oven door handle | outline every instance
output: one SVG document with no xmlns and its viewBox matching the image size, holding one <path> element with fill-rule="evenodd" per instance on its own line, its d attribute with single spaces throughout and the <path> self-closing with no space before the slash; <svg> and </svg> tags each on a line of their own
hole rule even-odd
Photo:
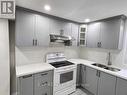
<svg viewBox="0 0 127 95">
<path fill-rule="evenodd" d="M 64 73 L 74 71 L 76 71 L 76 69 L 72 69 L 68 70 L 64 69 L 65 70 L 60 70 L 55 73 Z"/>
</svg>

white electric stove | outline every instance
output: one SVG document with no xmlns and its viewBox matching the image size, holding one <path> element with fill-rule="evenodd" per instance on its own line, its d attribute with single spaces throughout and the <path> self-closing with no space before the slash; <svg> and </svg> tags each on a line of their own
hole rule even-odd
<svg viewBox="0 0 127 95">
<path fill-rule="evenodd" d="M 67 95 L 75 91 L 76 91 L 76 66 L 75 64 L 68 61 L 67 60 L 64 54 L 60 52 L 54 52 L 56 53 L 51 53 L 47 54 L 46 59 L 46 61 L 50 64 L 55 67 L 54 74 L 54 84 L 53 89 L 54 95 Z"/>
</svg>

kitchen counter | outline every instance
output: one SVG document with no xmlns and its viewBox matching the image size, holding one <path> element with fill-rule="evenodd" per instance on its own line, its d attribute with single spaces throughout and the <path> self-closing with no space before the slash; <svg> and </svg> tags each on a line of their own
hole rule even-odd
<svg viewBox="0 0 127 95">
<path fill-rule="evenodd" d="M 19 66 L 16 67 L 16 76 L 19 77 L 31 74 L 33 74 L 46 71 L 53 70 L 54 68 L 54 67 L 47 63 L 37 63 L 35 64 L 31 64 Z"/>
<path fill-rule="evenodd" d="M 54 67 L 51 65 L 47 63 L 35 63 L 37 64 L 33 64 L 18 66 L 16 68 L 16 76 L 19 77 L 30 74 L 33 74 L 46 71 L 50 70 L 54 70 Z M 112 65 L 111 67 L 115 67 L 116 68 L 121 69 L 121 71 L 115 72 L 111 71 L 98 67 L 92 65 L 93 63 L 97 63 L 95 62 L 82 59 L 70 59 L 67 61 L 69 61 L 76 64 L 82 64 L 87 66 L 101 71 L 112 75 L 116 76 L 120 78 L 126 79 L 127 81 L 127 69 L 123 69 Z"/>
<path fill-rule="evenodd" d="M 117 77 L 122 78 L 126 80 L 127 80 L 127 69 L 123 69 L 115 66 L 113 65 L 110 66 L 115 68 L 122 69 L 120 71 L 116 72 L 115 72 L 108 70 L 98 67 L 97 67 L 91 64 L 95 63 L 97 62 L 95 62 L 82 59 L 69 59 L 71 60 L 67 60 L 69 61 L 76 64 L 81 64 L 85 65 L 94 69 L 96 69 L 109 74 L 113 75 Z"/>
</svg>

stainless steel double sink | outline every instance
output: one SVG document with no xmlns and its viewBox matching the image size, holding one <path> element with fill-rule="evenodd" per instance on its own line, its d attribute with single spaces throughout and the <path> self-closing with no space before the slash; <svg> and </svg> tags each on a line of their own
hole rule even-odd
<svg viewBox="0 0 127 95">
<path fill-rule="evenodd" d="M 97 63 L 93 63 L 95 64 L 91 64 L 93 65 L 107 70 L 116 72 L 120 71 L 120 69 L 112 67 L 107 66 L 102 64 Z"/>
</svg>

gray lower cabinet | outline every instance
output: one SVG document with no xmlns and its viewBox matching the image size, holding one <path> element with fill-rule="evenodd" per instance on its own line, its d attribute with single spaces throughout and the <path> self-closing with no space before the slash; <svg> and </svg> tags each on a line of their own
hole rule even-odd
<svg viewBox="0 0 127 95">
<path fill-rule="evenodd" d="M 19 78 L 19 80 L 18 84 L 19 82 L 18 87 L 18 95 L 34 95 L 33 92 L 34 87 L 32 86 L 34 86 L 33 81 L 33 75 L 27 75 Z"/>
<path fill-rule="evenodd" d="M 92 94 L 97 95 L 97 91 L 98 81 L 97 70 L 89 67 L 86 67 L 86 72 L 85 85 L 84 84 L 85 88 L 86 89 L 92 93 Z"/>
<path fill-rule="evenodd" d="M 109 74 L 108 74 L 101 72 L 100 72 L 98 84 L 98 95 L 115 95 L 116 81 L 116 77 Z M 121 95 L 120 93 L 119 95 Z"/>
<path fill-rule="evenodd" d="M 116 87 L 116 77 L 111 75 L 97 70 L 86 66 L 82 66 L 81 73 L 82 71 L 82 77 L 81 86 L 90 92 L 94 95 L 115 95 Z M 121 95 L 123 94 L 119 94 L 117 95 Z"/>
<path fill-rule="evenodd" d="M 37 74 L 34 75 L 34 95 L 52 95 L 53 93 L 52 84 L 53 76 L 53 72 L 51 71 L 47 71 L 49 72 L 45 72 Z"/>
<path fill-rule="evenodd" d="M 116 95 L 127 95 L 127 80 L 121 79 L 122 78 L 117 78 L 116 93 Z"/>
<path fill-rule="evenodd" d="M 80 76 L 81 80 L 81 85 L 84 89 L 85 88 L 86 78 L 86 66 L 85 65 L 81 65 L 81 78 Z"/>
<path fill-rule="evenodd" d="M 53 82 L 53 71 L 45 71 L 47 72 L 37 73 L 39 74 L 28 75 L 21 77 L 17 79 L 17 95 L 53 95 L 53 84 L 52 86 Z"/>
<path fill-rule="evenodd" d="M 82 78 L 81 71 L 81 67 L 84 65 L 78 64 L 77 67 L 77 73 L 76 82 L 76 86 L 80 86 L 81 84 L 81 76 Z"/>
</svg>

